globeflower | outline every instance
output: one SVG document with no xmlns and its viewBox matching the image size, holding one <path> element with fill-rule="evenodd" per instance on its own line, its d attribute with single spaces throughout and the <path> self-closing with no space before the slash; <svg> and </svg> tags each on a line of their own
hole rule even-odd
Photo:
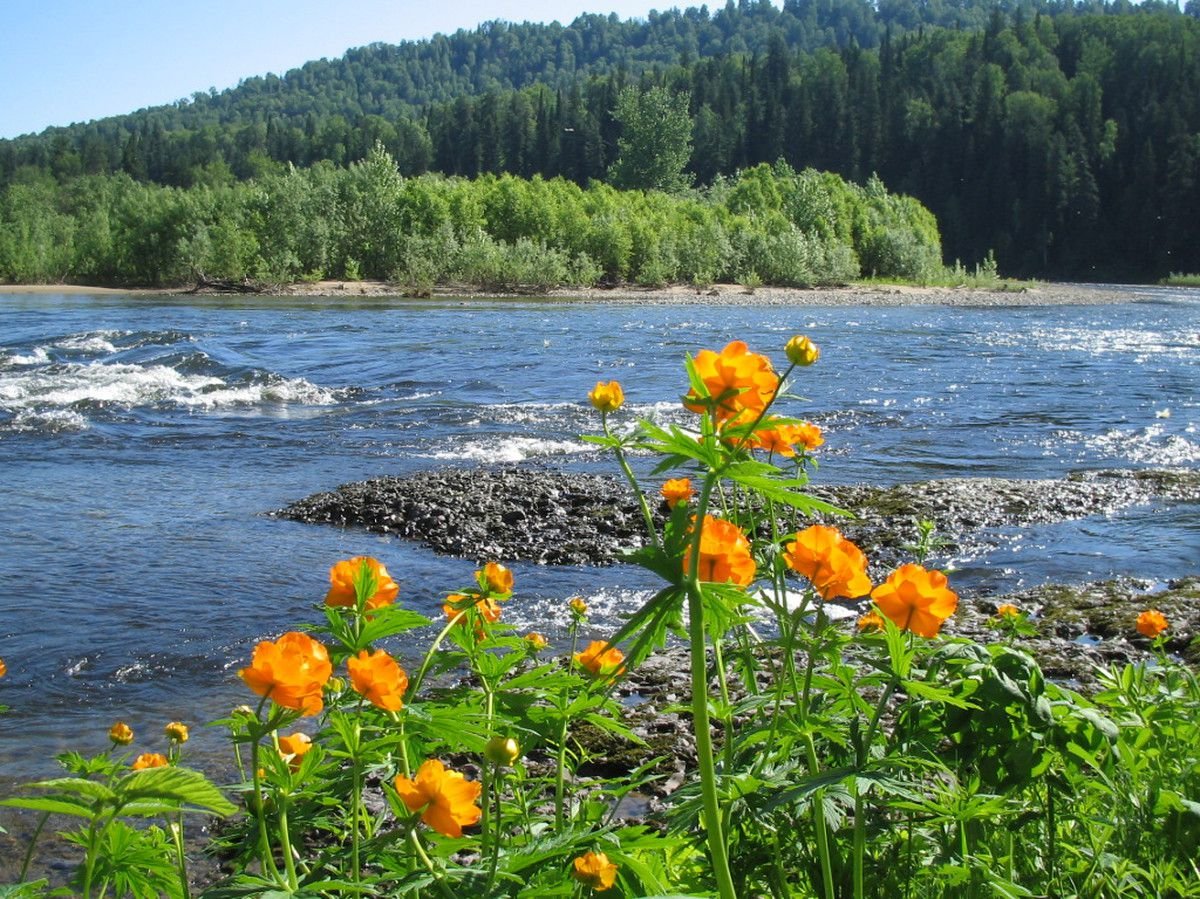
<svg viewBox="0 0 1200 899">
<path fill-rule="evenodd" d="M 189 730 L 187 726 L 181 722 L 170 722 L 164 728 L 164 732 L 170 742 L 180 744 L 187 742 L 189 738 Z"/>
<path fill-rule="evenodd" d="M 922 565 L 910 563 L 902 566 L 890 575 L 885 582 L 874 589 L 871 595 L 878 609 L 899 627 L 928 638 L 936 637 L 943 622 L 956 611 L 958 595 L 948 588 L 948 580 L 941 571 L 925 569 Z"/>
<path fill-rule="evenodd" d="M 732 583 L 746 587 L 755 579 L 756 567 L 750 552 L 750 543 L 741 529 L 731 522 L 706 515 L 701 528 L 697 574 L 701 581 L 713 583 Z M 683 564 L 685 572 L 690 570 L 691 550 L 690 545 L 684 555 Z"/>
<path fill-rule="evenodd" d="M 789 567 L 807 578 L 824 600 L 829 601 L 839 597 L 853 599 L 864 595 L 871 590 L 871 582 L 866 572 L 867 562 L 865 555 L 857 545 L 846 539 L 837 528 L 824 525 L 814 525 L 796 534 L 794 540 L 785 547 L 784 557 Z"/>
<path fill-rule="evenodd" d="M 254 651 L 251 665 L 239 671 L 239 676 L 258 695 L 268 697 L 277 705 L 299 711 L 305 715 L 318 714 L 323 708 L 322 689 L 333 673 L 328 653 L 324 646 L 306 634 L 295 632 L 284 633 L 277 641 L 260 641 Z"/>
<path fill-rule="evenodd" d="M 489 739 L 484 749 L 484 757 L 494 765 L 503 766 L 510 766 L 519 758 L 521 753 L 519 743 L 514 738 L 497 735 Z"/>
<path fill-rule="evenodd" d="M 795 455 L 794 445 L 798 442 L 799 436 L 796 426 L 785 424 L 781 424 L 756 431 L 750 441 L 751 446 L 789 458 Z"/>
<path fill-rule="evenodd" d="M 674 509 L 679 502 L 688 502 L 696 494 L 688 477 L 667 480 L 662 486 L 660 491 L 669 508 Z"/>
<path fill-rule="evenodd" d="M 395 581 L 389 575 L 384 565 L 374 558 L 360 556 L 336 562 L 330 569 L 330 578 L 331 586 L 325 597 L 325 605 L 332 607 L 354 607 L 357 602 L 355 581 L 365 566 L 375 585 L 375 590 L 366 600 L 366 609 L 375 609 L 392 604 L 398 596 L 399 588 Z"/>
<path fill-rule="evenodd" d="M 1137 617 L 1136 626 L 1137 631 L 1144 636 L 1151 639 L 1157 638 L 1161 633 L 1168 629 L 1169 623 L 1163 614 L 1159 610 L 1152 609 L 1141 612 Z"/>
<path fill-rule="evenodd" d="M 408 678 L 401 666 L 383 649 L 370 653 L 365 649 L 347 660 L 347 667 L 353 689 L 377 707 L 390 711 L 398 711 L 403 705 L 403 697 L 408 688 Z"/>
<path fill-rule="evenodd" d="M 773 398 L 779 382 L 769 360 L 764 356 L 749 352 L 746 343 L 733 340 L 719 354 L 710 350 L 702 350 L 693 361 L 694 370 L 705 386 L 710 397 L 704 399 L 691 390 L 684 400 L 685 407 L 694 412 L 703 412 L 711 408 L 718 421 L 724 422 L 744 412 L 756 415 L 762 413 Z"/>
<path fill-rule="evenodd" d="M 811 452 L 823 445 L 825 441 L 822 430 L 819 426 L 810 422 L 804 422 L 793 427 L 793 435 L 796 443 L 802 445 L 806 451 Z"/>
<path fill-rule="evenodd" d="M 506 596 L 513 591 L 513 576 L 511 570 L 497 562 L 487 562 L 481 572 L 476 572 L 477 577 L 488 592 L 499 595 Z"/>
<path fill-rule="evenodd" d="M 131 728 L 125 722 L 119 721 L 112 725 L 108 732 L 109 739 L 116 745 L 128 745 L 134 740 L 134 734 Z"/>
<path fill-rule="evenodd" d="M 132 770 L 136 771 L 151 768 L 164 767 L 168 765 L 168 761 L 166 757 L 159 753 L 145 753 L 137 756 L 132 765 Z"/>
<path fill-rule="evenodd" d="M 424 762 L 418 770 L 415 778 L 399 776 L 394 781 L 395 790 L 410 812 L 421 812 L 421 820 L 434 830 L 446 836 L 457 838 L 462 836 L 462 828 L 477 823 L 482 815 L 480 808 L 475 805 L 483 789 L 480 783 L 466 780 L 463 774 L 446 768 L 440 760 L 431 759 Z"/>
<path fill-rule="evenodd" d="M 0 678 L 4 677 L 7 672 L 7 668 L 4 660 L 0 657 Z"/>
<path fill-rule="evenodd" d="M 304 755 L 308 753 L 313 745 L 311 739 L 304 732 L 297 732 L 290 735 L 280 736 L 278 740 L 278 751 L 288 765 L 290 770 L 294 772 L 300 768 Z"/>
<path fill-rule="evenodd" d="M 606 383 L 597 381 L 594 389 L 588 395 L 589 399 L 594 408 L 603 413 L 615 412 L 623 403 L 624 397 L 622 388 L 618 381 L 614 380 Z"/>
<path fill-rule="evenodd" d="M 876 631 L 883 631 L 885 624 L 884 620 L 876 611 L 868 611 L 857 619 L 856 627 L 859 632 Z"/>
<path fill-rule="evenodd" d="M 996 616 L 1001 619 L 1012 619 L 1019 618 L 1021 614 L 1020 609 L 1015 605 L 1011 603 L 1003 603 L 998 606 L 996 610 Z"/>
<path fill-rule="evenodd" d="M 467 613 L 473 608 L 481 620 L 494 624 L 500 619 L 502 612 L 501 608 L 495 600 L 488 596 L 479 596 L 472 606 L 466 606 Z M 453 619 L 465 610 L 462 604 L 469 598 L 466 594 L 455 593 L 447 596 L 447 601 L 443 606 L 443 611 L 447 619 Z M 464 615 L 462 620 L 465 621 L 468 616 Z M 481 629 L 477 629 L 481 633 Z"/>
<path fill-rule="evenodd" d="M 573 860 L 572 877 L 580 883 L 598 892 L 606 891 L 614 885 L 617 872 L 617 866 L 609 861 L 605 853 L 589 851 Z"/>
<path fill-rule="evenodd" d="M 610 647 L 608 643 L 603 641 L 591 641 L 585 651 L 574 654 L 574 661 L 595 678 L 607 680 L 614 678 L 624 673 L 624 653 L 616 647 Z"/>
<path fill-rule="evenodd" d="M 587 617 L 588 607 L 585 601 L 580 597 L 574 597 L 568 601 L 569 608 L 573 615 L 579 618 Z"/>
<path fill-rule="evenodd" d="M 529 632 L 524 639 L 534 652 L 538 652 L 547 648 L 549 644 L 548 639 L 542 634 L 538 632 Z"/>
<path fill-rule="evenodd" d="M 785 348 L 785 352 L 789 361 L 794 365 L 804 367 L 810 366 L 819 360 L 820 354 L 819 348 L 807 336 L 797 335 L 789 340 Z"/>
</svg>

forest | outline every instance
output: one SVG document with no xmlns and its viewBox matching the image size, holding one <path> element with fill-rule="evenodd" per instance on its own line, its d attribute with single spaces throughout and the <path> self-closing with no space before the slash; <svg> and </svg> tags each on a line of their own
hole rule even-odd
<svg viewBox="0 0 1200 899">
<path fill-rule="evenodd" d="M 260 193 L 292 179 L 337 180 L 380 145 L 394 161 L 399 176 L 424 184 L 509 175 L 550 185 L 563 178 L 589 197 L 605 182 L 629 188 L 654 187 L 615 178 L 623 127 L 617 101 L 629 90 L 668 95 L 685 101 L 689 134 L 682 178 L 670 185 L 672 198 L 640 202 L 716 208 L 741 171 L 765 164 L 794 175 L 811 169 L 835 174 L 869 194 L 873 178 L 918 201 L 937 218 L 944 262 L 979 263 L 993 255 L 1006 275 L 1143 281 L 1200 266 L 1200 0 L 1189 0 L 1184 12 L 1168 3 L 913 2 L 909 0 L 788 0 L 781 6 L 743 0 L 710 13 L 707 7 L 650 13 L 644 21 L 585 15 L 566 26 L 491 22 L 467 32 L 397 45 L 374 44 L 288 73 L 248 79 L 229 91 L 200 93 L 176 104 L 0 142 L 0 278 L 13 281 L 41 271 L 40 278 L 131 277 L 118 262 L 44 265 L 20 248 L 36 230 L 86 232 L 83 195 L 169 188 L 187 191 L 197 204 Z M 640 266 L 604 263 L 592 255 L 606 277 L 639 277 Z M 263 259 L 257 267 L 277 274 L 291 269 Z M 860 273 L 883 273 L 868 254 Z M 746 267 L 731 254 L 723 276 Z M 315 261 L 307 271 L 338 269 Z"/>
</svg>

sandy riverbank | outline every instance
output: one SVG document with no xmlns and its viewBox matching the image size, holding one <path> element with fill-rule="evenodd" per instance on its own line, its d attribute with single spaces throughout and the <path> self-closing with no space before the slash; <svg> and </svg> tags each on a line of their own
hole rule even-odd
<svg viewBox="0 0 1200 899">
<path fill-rule="evenodd" d="M 543 294 L 500 294 L 528 299 L 578 300 L 638 304 L 713 303 L 755 305 L 824 306 L 902 306 L 906 305 L 1013 306 L 1102 304 L 1128 302 L 1139 288 L 1066 283 L 1034 282 L 1017 289 L 997 290 L 961 287 L 931 287 L 867 284 L 828 288 L 747 287 L 722 283 L 704 288 L 682 285 L 648 289 L 630 285 L 613 288 L 562 288 Z M 257 296 L 404 297 L 404 290 L 386 281 L 323 281 L 292 284 L 261 291 Z M 60 284 L 56 285 L 0 285 L 0 294 L 133 295 L 183 295 L 191 292 L 181 288 L 131 289 Z M 464 287 L 437 287 L 427 299 L 458 299 L 495 298 L 498 294 Z M 201 290 L 197 296 L 226 295 L 210 290 Z"/>
</svg>

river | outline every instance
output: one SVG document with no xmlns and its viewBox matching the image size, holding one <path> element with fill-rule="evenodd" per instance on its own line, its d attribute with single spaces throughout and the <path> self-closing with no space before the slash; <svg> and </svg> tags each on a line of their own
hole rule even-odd
<svg viewBox="0 0 1200 899">
<path fill-rule="evenodd" d="M 474 564 L 384 536 L 280 520 L 265 514 L 312 492 L 368 477 L 498 460 L 611 472 L 611 462 L 577 439 L 598 424 L 585 395 L 597 379 L 622 381 L 629 414 L 683 424 L 684 354 L 739 338 L 779 361 L 788 336 L 806 332 L 823 348 L 821 362 L 802 374 L 784 411 L 812 418 L 826 430 L 819 481 L 891 483 L 945 476 L 1059 477 L 1072 470 L 1103 467 L 1200 467 L 1200 294 L 1190 290 L 1130 289 L 1109 305 L 950 307 L 631 305 L 550 301 L 7 295 L 0 290 L 0 652 L 9 670 L 0 688 L 0 778 L 44 773 L 55 751 L 100 749 L 110 722 L 124 718 L 154 746 L 168 719 L 200 724 L 251 698 L 235 676 L 256 642 L 313 619 L 333 561 L 358 553 L 379 556 L 401 584 L 401 602 L 435 616 L 446 591 L 469 583 Z M 1077 582 L 1130 573 L 1160 581 L 1200 571 L 1200 537 L 1195 504 L 1156 505 L 1012 534 L 993 551 L 954 559 L 954 584 L 967 597 L 1052 581 Z M 514 563 L 517 594 L 505 615 L 520 627 L 562 628 L 564 599 L 581 593 L 595 610 L 598 635 L 647 595 L 648 579 L 629 567 L 555 569 Z M 195 727 L 197 752 L 213 751 L 218 736 Z"/>
</svg>

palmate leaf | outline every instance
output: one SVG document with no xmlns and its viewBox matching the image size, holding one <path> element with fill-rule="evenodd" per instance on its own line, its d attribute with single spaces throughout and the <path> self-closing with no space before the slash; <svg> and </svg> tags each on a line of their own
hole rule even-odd
<svg viewBox="0 0 1200 899">
<path fill-rule="evenodd" d="M 410 630 L 427 626 L 432 623 L 430 619 L 416 612 L 400 607 L 390 606 L 367 614 L 360 636 L 359 645 L 364 647 L 387 637 Z"/>
<path fill-rule="evenodd" d="M 99 782 L 77 777 L 65 777 L 30 783 L 31 787 L 42 789 L 72 792 L 101 801 L 112 801 L 116 795 L 112 789 Z"/>
<path fill-rule="evenodd" d="M 222 816 L 233 814 L 238 809 L 202 773 L 186 768 L 167 766 L 132 772 L 121 779 L 117 785 L 122 804 L 131 806 L 141 802 L 159 800 L 179 803 L 195 811 L 203 811 Z"/>
</svg>

